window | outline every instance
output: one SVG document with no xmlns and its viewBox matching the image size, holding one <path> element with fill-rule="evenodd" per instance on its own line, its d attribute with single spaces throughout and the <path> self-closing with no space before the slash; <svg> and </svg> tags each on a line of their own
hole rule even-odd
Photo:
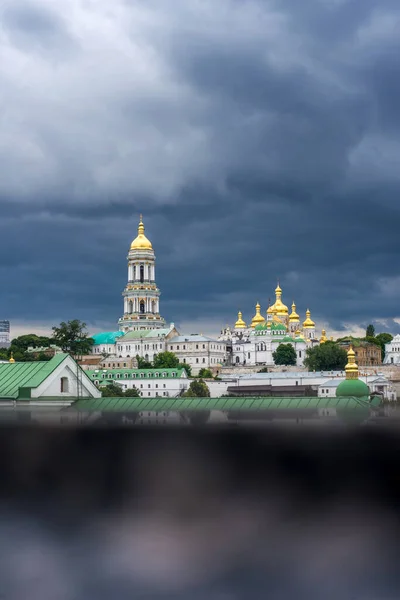
<svg viewBox="0 0 400 600">
<path fill-rule="evenodd" d="M 199 347 L 197 343 L 196 345 L 196 349 L 200 348 Z"/>
<path fill-rule="evenodd" d="M 126 367 L 127 366 L 126 363 L 123 363 L 123 366 Z"/>
<path fill-rule="evenodd" d="M 144 378 L 145 376 L 144 372 L 143 374 L 142 372 L 140 375 L 141 378 Z"/>
<path fill-rule="evenodd" d="M 158 388 L 158 384 L 155 384 L 155 388 L 157 389 Z"/>
<path fill-rule="evenodd" d="M 206 344 L 203 344 L 203 348 L 204 350 L 206 346 L 204 345 Z"/>
<path fill-rule="evenodd" d="M 151 386 L 151 384 L 148 384 L 148 388 L 152 387 Z"/>
<path fill-rule="evenodd" d="M 163 388 L 166 388 L 166 384 L 163 384 Z M 164 395 L 165 395 L 165 394 L 164 393 Z"/>
<path fill-rule="evenodd" d="M 155 377 L 159 377 L 159 373 L 157 371 L 155 374 Z"/>
<path fill-rule="evenodd" d="M 99 385 L 99 381 L 97 380 L 94 381 L 95 385 Z"/>
<path fill-rule="evenodd" d="M 196 357 L 196 363 L 200 362 L 199 361 L 198 357 L 197 359 Z"/>
<path fill-rule="evenodd" d="M 148 396 L 151 396 L 151 394 L 152 393 L 148 392 Z"/>
<path fill-rule="evenodd" d="M 121 378 L 120 377 L 120 373 L 117 373 L 116 376 L 117 379 Z"/>
<path fill-rule="evenodd" d="M 140 384 L 140 388 L 142 389 L 143 388 L 143 384 Z"/>
<path fill-rule="evenodd" d="M 61 393 L 68 393 L 69 391 L 69 381 L 67 377 L 61 377 L 60 382 L 60 389 Z"/>
<path fill-rule="evenodd" d="M 176 348 L 176 350 L 179 350 L 179 345 L 177 345 Z"/>
<path fill-rule="evenodd" d="M 176 372 L 172 372 L 172 377 L 176 377 Z"/>
<path fill-rule="evenodd" d="M 106 378 L 110 379 L 113 379 L 113 375 L 111 373 L 107 375 L 109 376 Z"/>
<path fill-rule="evenodd" d="M 185 350 L 186 349 L 186 345 L 183 345 L 183 349 Z"/>
<path fill-rule="evenodd" d="M 204 363 L 206 362 L 204 357 L 202 360 L 203 364 Z"/>
</svg>

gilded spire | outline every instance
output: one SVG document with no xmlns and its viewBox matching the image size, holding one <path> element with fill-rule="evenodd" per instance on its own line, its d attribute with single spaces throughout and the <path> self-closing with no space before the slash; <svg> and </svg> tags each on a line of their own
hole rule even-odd
<svg viewBox="0 0 400 600">
<path fill-rule="evenodd" d="M 355 353 L 351 344 L 350 347 L 347 353 L 348 361 L 348 362 L 345 367 L 346 377 L 346 379 L 358 379 L 359 374 L 358 367 L 358 366 L 355 359 Z"/>
<path fill-rule="evenodd" d="M 134 241 L 132 242 L 131 246 L 131 250 L 152 250 L 152 244 L 145 235 L 145 230 L 142 215 L 140 217 L 138 228 L 138 234 Z"/>
<path fill-rule="evenodd" d="M 321 333 L 320 344 L 322 344 L 326 342 L 327 341 L 328 341 L 326 334 L 326 332 L 324 328 Z"/>
<path fill-rule="evenodd" d="M 315 323 L 311 320 L 311 313 L 309 309 L 307 309 L 306 314 L 306 318 L 304 322 L 303 323 L 303 328 L 308 329 L 316 328 L 315 327 Z"/>
<path fill-rule="evenodd" d="M 242 329 L 246 328 L 246 324 L 243 319 L 242 317 L 242 313 L 240 310 L 238 313 L 238 319 L 235 324 L 235 329 Z"/>
<path fill-rule="evenodd" d="M 15 360 L 13 356 L 13 354 L 11 351 L 11 357 L 10 355 L 9 363 L 15 363 Z"/>
<path fill-rule="evenodd" d="M 257 327 L 255 326 L 261 324 L 265 323 L 265 320 L 260 313 L 261 307 L 259 303 L 257 303 L 256 306 L 256 313 L 253 318 L 251 323 L 251 327 L 253 328 Z"/>
<path fill-rule="evenodd" d="M 276 300 L 274 304 L 271 308 L 272 309 L 272 313 L 278 315 L 278 316 L 287 317 L 288 313 L 288 307 L 282 303 L 282 290 L 280 286 L 278 280 L 278 284 L 275 290 L 276 298 Z"/>
<path fill-rule="evenodd" d="M 296 305 L 294 301 L 293 300 L 292 307 L 292 311 L 290 315 L 289 316 L 289 321 L 292 322 L 298 322 L 300 321 L 300 317 L 299 316 L 296 312 Z"/>
</svg>

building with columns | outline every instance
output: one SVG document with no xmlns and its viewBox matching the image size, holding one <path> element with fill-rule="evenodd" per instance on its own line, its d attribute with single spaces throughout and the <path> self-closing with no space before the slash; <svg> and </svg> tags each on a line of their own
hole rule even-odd
<svg viewBox="0 0 400 600">
<path fill-rule="evenodd" d="M 122 295 L 124 300 L 124 313 L 118 322 L 120 331 L 125 332 L 161 328 L 165 328 L 165 322 L 159 313 L 159 301 L 160 293 L 155 280 L 155 255 L 151 241 L 146 237 L 142 217 L 141 215 L 138 227 L 138 234 L 131 244 L 127 259 L 128 263 L 128 280 Z"/>
</svg>

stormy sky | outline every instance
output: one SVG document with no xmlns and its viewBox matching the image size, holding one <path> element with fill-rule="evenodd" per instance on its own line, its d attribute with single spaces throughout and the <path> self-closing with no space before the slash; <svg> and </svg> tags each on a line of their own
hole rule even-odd
<svg viewBox="0 0 400 600">
<path fill-rule="evenodd" d="M 83 318 L 93 330 L 114 329 L 122 310 L 121 292 L 126 281 L 126 257 L 141 212 L 157 255 L 157 281 L 162 292 L 161 314 L 187 332 L 213 333 L 235 320 L 239 308 L 249 321 L 259 300 L 264 312 L 279 278 L 286 305 L 295 300 L 301 317 L 309 306 L 319 329 L 356 332 L 375 321 L 378 330 L 400 331 L 399 293 L 400 157 L 400 6 L 398 0 L 140 0 L 70 0 L 67 7 L 57 0 L 2 0 L 0 23 L 0 318 L 10 318 L 14 334 L 32 330 L 43 331 L 64 319 Z"/>
</svg>

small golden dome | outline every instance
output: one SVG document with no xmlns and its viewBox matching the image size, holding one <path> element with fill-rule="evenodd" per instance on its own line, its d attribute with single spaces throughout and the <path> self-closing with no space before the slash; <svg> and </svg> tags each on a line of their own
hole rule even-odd
<svg viewBox="0 0 400 600">
<path fill-rule="evenodd" d="M 16 362 L 13 356 L 13 354 L 12 352 L 9 360 L 9 363 L 14 363 Z"/>
<path fill-rule="evenodd" d="M 138 235 L 133 241 L 130 248 L 132 250 L 152 250 L 152 244 L 144 234 L 145 229 L 143 224 L 142 215 L 140 215 L 140 221 L 138 227 Z"/>
<path fill-rule="evenodd" d="M 355 359 L 355 353 L 351 344 L 347 353 L 348 361 L 348 362 L 345 367 L 346 377 L 346 379 L 358 379 L 359 372 L 358 370 L 358 366 Z"/>
<path fill-rule="evenodd" d="M 296 312 L 296 305 L 293 300 L 292 307 L 292 311 L 290 315 L 289 316 L 289 321 L 293 323 L 294 322 L 298 322 L 300 321 L 300 317 L 299 316 Z"/>
<path fill-rule="evenodd" d="M 282 295 L 282 291 L 278 282 L 278 286 L 275 290 L 276 298 L 276 300 L 272 308 L 273 308 L 273 312 L 277 314 L 279 316 L 287 316 L 289 311 L 287 306 L 283 304 L 282 300 L 281 299 Z"/>
<path fill-rule="evenodd" d="M 321 333 L 320 344 L 322 344 L 326 342 L 327 340 L 326 331 L 323 329 Z"/>
<path fill-rule="evenodd" d="M 242 318 L 242 313 L 240 310 L 238 313 L 238 319 L 235 324 L 235 329 L 243 329 L 247 327 L 246 324 Z"/>
<path fill-rule="evenodd" d="M 252 328 L 255 328 L 256 326 L 257 325 L 265 323 L 265 321 L 264 317 L 260 314 L 260 310 L 261 308 L 259 303 L 257 303 L 256 306 L 256 313 L 252 320 L 251 325 Z"/>
<path fill-rule="evenodd" d="M 311 314 L 309 309 L 307 309 L 306 314 L 306 319 L 303 323 L 303 328 L 308 329 L 315 328 L 315 324 L 311 319 Z"/>
</svg>

